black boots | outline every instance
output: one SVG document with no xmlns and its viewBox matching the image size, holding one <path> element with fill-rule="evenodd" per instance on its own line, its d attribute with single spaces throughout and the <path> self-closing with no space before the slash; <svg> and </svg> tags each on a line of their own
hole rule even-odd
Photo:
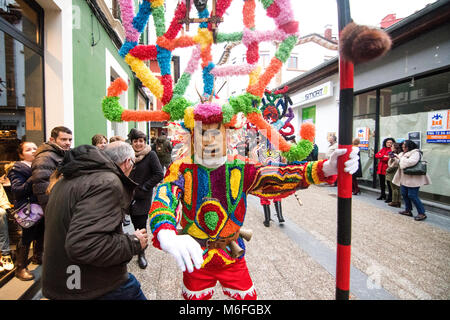
<svg viewBox="0 0 450 320">
<path fill-rule="evenodd" d="M 34 279 L 34 275 L 27 269 L 28 259 L 29 249 L 29 245 L 27 246 L 23 245 L 21 240 L 17 246 L 17 247 L 16 271 L 15 272 L 16 277 L 23 281 L 29 281 Z"/>
<path fill-rule="evenodd" d="M 263 226 L 269 227 L 271 218 L 270 205 L 263 205 L 265 219 L 263 223 L 265 225 Z M 279 221 L 279 223 L 281 223 L 285 222 L 284 217 L 283 219 L 282 212 L 281 201 L 274 201 L 274 204 L 277 215 L 277 217 Z"/>
<path fill-rule="evenodd" d="M 145 256 L 145 251 L 141 251 L 141 252 L 138 256 L 138 264 L 141 269 L 145 269 L 146 268 L 148 264 Z"/>
<path fill-rule="evenodd" d="M 263 205 L 265 219 L 263 223 L 265 225 L 263 226 L 269 227 L 270 225 L 270 219 L 271 221 L 270 215 L 271 217 L 270 209 L 270 205 Z"/>
<path fill-rule="evenodd" d="M 31 257 L 31 261 L 33 264 L 42 265 L 43 247 L 43 237 L 38 239 L 33 242 L 33 256 Z"/>
<path fill-rule="evenodd" d="M 279 223 L 281 223 L 285 222 L 285 221 L 282 215 L 282 210 L 281 201 L 274 201 L 274 205 L 277 213 L 277 218 L 278 216 Z"/>
</svg>

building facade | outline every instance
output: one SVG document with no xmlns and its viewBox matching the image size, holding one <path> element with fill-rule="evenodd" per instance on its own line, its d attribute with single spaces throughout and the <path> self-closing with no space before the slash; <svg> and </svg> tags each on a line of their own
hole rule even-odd
<svg viewBox="0 0 450 320">
<path fill-rule="evenodd" d="M 0 177 L 5 163 L 17 160 L 17 146 L 22 140 L 33 141 L 38 145 L 49 139 L 51 128 L 63 125 L 73 130 L 73 146 L 91 143 L 92 136 L 99 133 L 109 137 L 116 135 L 126 137 L 131 127 L 136 127 L 150 135 L 152 126 L 161 130 L 163 123 L 112 123 L 105 119 L 102 113 L 101 102 L 107 91 L 109 84 L 118 77 L 122 77 L 129 85 L 129 89 L 120 98 L 121 105 L 127 109 L 145 110 L 161 108 L 154 97 L 135 76 L 118 52 L 125 39 L 125 32 L 120 20 L 118 0 L 2 0 L 0 4 Z M 179 57 L 174 56 L 172 65 L 175 82 L 179 75 Z M 149 40 L 149 30 L 147 26 L 141 37 L 140 44 L 146 44 Z M 158 76 L 159 68 L 156 62 L 147 62 L 152 71 Z M 135 0 L 136 12 L 142 0 Z"/>
<path fill-rule="evenodd" d="M 424 186 L 420 189 L 425 199 L 450 204 L 450 35 L 450 0 L 441 0 L 430 5 L 386 29 L 393 41 L 392 49 L 383 57 L 371 62 L 355 66 L 354 77 L 354 107 L 352 124 L 338 124 L 339 104 L 339 95 L 338 58 L 328 61 L 292 80 L 282 84 L 278 88 L 288 85 L 290 94 L 297 117 L 296 131 L 302 121 L 314 121 L 316 125 L 316 142 L 322 155 L 326 152 L 327 144 L 326 138 L 329 133 L 338 133 L 338 125 L 353 125 L 354 138 L 359 137 L 362 142 L 360 146 L 363 175 L 362 180 L 366 185 L 376 188 L 378 184 L 376 172 L 377 162 L 373 155 L 381 148 L 382 141 L 389 136 L 400 142 L 407 139 L 416 141 L 428 162 L 428 173 L 432 181 L 431 185 Z M 332 87 L 334 92 L 324 92 L 324 86 Z"/>
</svg>

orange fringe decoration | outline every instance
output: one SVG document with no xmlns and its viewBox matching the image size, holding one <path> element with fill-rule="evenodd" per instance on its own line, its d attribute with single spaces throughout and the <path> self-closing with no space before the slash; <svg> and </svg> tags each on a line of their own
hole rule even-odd
<svg viewBox="0 0 450 320">
<path fill-rule="evenodd" d="M 252 112 L 252 113 L 247 114 L 247 119 L 260 130 L 265 130 L 265 134 L 267 134 L 266 138 L 276 147 L 278 143 L 278 149 L 283 152 L 287 152 L 290 150 L 291 146 L 279 133 L 278 131 L 265 121 L 261 113 Z"/>
<path fill-rule="evenodd" d="M 309 122 L 306 122 L 301 125 L 300 131 L 299 133 L 301 138 L 304 139 L 314 142 L 315 134 L 315 126 L 313 123 Z"/>
<path fill-rule="evenodd" d="M 137 122 L 144 121 L 155 121 L 159 122 L 164 121 L 169 121 L 170 119 L 170 114 L 166 112 L 160 110 L 156 111 L 140 110 L 124 110 L 121 117 L 122 121 L 133 121 Z"/>
<path fill-rule="evenodd" d="M 128 89 L 128 86 L 126 82 L 121 78 L 117 78 L 116 80 L 111 83 L 107 90 L 107 96 L 110 97 L 116 96 L 120 96 L 120 94 Z"/>
<path fill-rule="evenodd" d="M 202 65 L 201 63 L 202 68 L 203 68 L 207 67 L 210 62 L 211 61 L 212 61 L 211 49 L 211 45 L 208 45 L 206 48 L 202 49 L 200 54 L 202 61 Z"/>
<path fill-rule="evenodd" d="M 247 88 L 247 92 L 252 94 L 256 96 L 262 97 L 265 89 L 275 75 L 281 68 L 283 64 L 278 58 L 274 57 L 273 57 L 269 65 L 266 69 L 264 73 L 259 78 L 254 85 L 250 86 Z"/>
<path fill-rule="evenodd" d="M 250 29 L 255 27 L 255 0 L 248 0 L 244 2 L 243 13 L 243 22 L 245 27 Z"/>
</svg>

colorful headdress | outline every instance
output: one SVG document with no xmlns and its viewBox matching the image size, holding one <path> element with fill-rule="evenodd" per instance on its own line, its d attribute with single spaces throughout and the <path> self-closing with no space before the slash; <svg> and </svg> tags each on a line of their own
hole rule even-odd
<svg viewBox="0 0 450 320">
<path fill-rule="evenodd" d="M 119 0 L 121 16 L 126 35 L 126 39 L 119 52 L 139 79 L 162 103 L 163 107 L 161 111 L 124 110 L 119 104 L 119 96 L 127 87 L 126 83 L 119 78 L 108 88 L 107 97 L 103 98 L 102 106 L 105 117 L 111 121 L 174 121 L 183 120 L 186 128 L 193 129 L 196 119 L 202 119 L 211 112 L 216 116 L 212 118 L 232 127 L 236 120 L 237 114 L 242 112 L 247 119 L 259 130 L 265 130 L 269 142 L 277 141 L 278 148 L 288 160 L 301 160 L 310 153 L 300 151 L 300 143 L 312 145 L 308 140 L 303 140 L 296 144 L 289 144 L 263 117 L 258 107 L 267 86 L 289 57 L 291 51 L 298 41 L 298 22 L 294 20 L 290 0 L 260 0 L 267 16 L 273 19 L 276 25 L 276 30 L 264 31 L 255 30 L 255 14 L 256 0 L 244 0 L 242 13 L 244 28 L 242 32 L 225 33 L 215 31 L 216 24 L 222 21 L 222 17 L 233 0 L 214 0 L 211 15 L 205 5 L 194 0 L 200 22 L 196 36 L 183 35 L 177 36 L 184 23 L 188 18 L 192 0 L 181 0 L 177 6 L 172 20 L 166 30 L 164 0 L 145 0 L 141 3 L 138 13 L 134 12 L 133 0 Z M 195 104 L 187 100 L 184 95 L 191 79 L 199 64 L 202 68 L 203 84 L 203 96 L 214 95 L 214 77 L 249 75 L 249 83 L 245 93 L 238 96 L 229 98 L 227 103 L 221 106 L 201 103 L 193 108 Z M 212 61 L 211 46 L 215 43 L 232 42 L 241 41 L 246 47 L 246 63 L 239 65 L 215 65 Z M 192 47 L 192 54 L 185 70 L 174 86 L 171 72 L 171 59 L 173 49 Z M 259 58 L 259 43 L 264 41 L 276 41 L 280 43 L 274 56 L 264 71 L 257 65 Z M 155 45 L 138 45 L 139 38 L 147 23 L 150 15 L 153 17 L 157 40 Z M 157 60 L 161 73 L 159 78 L 152 73 L 145 63 L 148 60 Z"/>
</svg>

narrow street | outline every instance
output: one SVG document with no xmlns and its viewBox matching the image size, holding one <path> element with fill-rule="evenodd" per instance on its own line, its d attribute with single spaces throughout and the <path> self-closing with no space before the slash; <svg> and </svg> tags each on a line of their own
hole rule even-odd
<svg viewBox="0 0 450 320">
<path fill-rule="evenodd" d="M 364 194 L 353 197 L 352 226 L 352 246 L 351 299 L 377 300 L 410 299 L 450 299 L 450 271 L 448 267 L 450 260 L 450 217 L 428 212 L 428 219 L 422 222 L 397 214 L 399 209 L 390 207 L 381 201 L 376 201 L 372 194 Z M 257 198 L 250 196 L 248 200 L 248 210 L 244 227 L 253 230 L 253 237 L 247 244 L 246 260 L 260 300 L 331 300 L 335 298 L 336 207 L 336 188 L 324 186 L 313 186 L 297 193 L 303 204 L 299 205 L 294 195 L 283 200 L 283 213 L 286 221 L 282 226 L 278 222 L 272 205 L 272 224 L 269 229 L 263 226 L 263 212 Z M 152 247 L 146 250 L 149 266 L 144 270 L 139 269 L 135 258 L 129 263 L 129 271 L 133 273 L 141 283 L 147 298 L 153 300 L 182 299 L 181 292 L 182 275 L 172 258 L 167 254 Z M 226 299 L 218 283 L 213 299 Z"/>
</svg>

